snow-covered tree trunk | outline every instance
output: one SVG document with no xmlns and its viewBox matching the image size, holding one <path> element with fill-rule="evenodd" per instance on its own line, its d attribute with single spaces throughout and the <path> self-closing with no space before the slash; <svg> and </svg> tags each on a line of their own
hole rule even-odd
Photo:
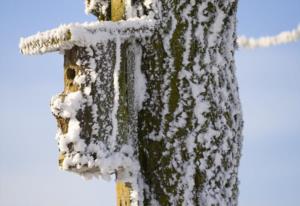
<svg viewBox="0 0 300 206">
<path fill-rule="evenodd" d="M 202 0 L 183 0 L 173 1 L 161 0 L 150 6 L 147 13 L 151 13 L 151 7 L 154 11 L 155 16 L 160 22 L 159 27 L 143 47 L 143 53 L 141 69 L 146 79 L 146 93 L 142 108 L 138 114 L 138 154 L 142 174 L 139 180 L 142 187 L 139 192 L 140 197 L 140 205 L 237 205 L 238 193 L 238 169 L 242 138 L 241 130 L 243 124 L 236 77 L 234 57 L 236 34 L 236 18 L 237 0 Z"/>
</svg>

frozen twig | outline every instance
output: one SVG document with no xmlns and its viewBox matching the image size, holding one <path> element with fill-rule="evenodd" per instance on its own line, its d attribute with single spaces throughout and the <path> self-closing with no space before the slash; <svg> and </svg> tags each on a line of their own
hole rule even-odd
<svg viewBox="0 0 300 206">
<path fill-rule="evenodd" d="M 242 36 L 238 37 L 237 42 L 239 46 L 239 47 L 244 48 L 250 48 L 250 49 L 262 47 L 266 47 L 294 42 L 300 39 L 300 24 L 298 27 L 290 31 L 286 31 L 282 32 L 275 36 L 268 36 L 257 38 L 248 38 L 244 36 Z"/>
</svg>

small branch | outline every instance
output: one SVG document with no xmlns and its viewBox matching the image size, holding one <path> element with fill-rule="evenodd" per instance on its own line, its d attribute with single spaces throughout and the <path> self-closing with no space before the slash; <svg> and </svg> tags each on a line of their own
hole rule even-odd
<svg viewBox="0 0 300 206">
<path fill-rule="evenodd" d="M 248 48 L 252 49 L 262 47 L 266 47 L 294 42 L 300 39 L 300 24 L 298 27 L 290 31 L 286 31 L 282 32 L 275 36 L 269 36 L 257 38 L 248 38 L 244 36 L 242 36 L 238 37 L 237 42 L 239 46 L 240 47 L 244 48 Z"/>
</svg>

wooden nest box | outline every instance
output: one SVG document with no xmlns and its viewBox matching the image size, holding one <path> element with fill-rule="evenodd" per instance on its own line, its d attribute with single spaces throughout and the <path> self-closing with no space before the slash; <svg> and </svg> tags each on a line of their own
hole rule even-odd
<svg viewBox="0 0 300 206">
<path fill-rule="evenodd" d="M 22 54 L 43 54 L 49 52 L 60 51 L 64 56 L 64 91 L 51 99 L 51 109 L 57 120 L 58 126 L 57 137 L 59 149 L 59 164 L 62 169 L 75 172 L 84 175 L 95 175 L 108 176 L 118 171 L 119 176 L 123 170 L 127 173 L 133 173 L 135 163 L 134 148 L 136 133 L 137 106 L 134 89 L 139 86 L 135 78 L 142 56 L 139 42 L 151 34 L 155 23 L 150 20 L 137 19 L 124 21 L 103 21 L 91 23 L 63 25 L 55 29 L 37 34 L 27 38 L 21 39 L 20 46 Z M 91 8 L 90 1 L 86 1 L 87 7 L 100 18 L 104 13 L 95 12 L 95 8 L 105 7 L 105 1 L 97 1 L 104 4 Z M 112 20 L 118 20 L 122 18 L 123 14 L 114 14 Z M 124 13 L 124 5 L 116 5 L 111 10 L 118 8 Z"/>
</svg>

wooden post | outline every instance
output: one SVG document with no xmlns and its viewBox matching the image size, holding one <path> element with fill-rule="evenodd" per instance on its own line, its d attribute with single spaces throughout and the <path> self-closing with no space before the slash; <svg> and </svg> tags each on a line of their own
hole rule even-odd
<svg viewBox="0 0 300 206">
<path fill-rule="evenodd" d="M 126 183 L 119 181 L 118 180 L 116 185 L 117 199 L 117 206 L 130 206 L 131 202 L 130 201 L 130 185 Z"/>
<path fill-rule="evenodd" d="M 130 200 L 131 187 L 129 183 L 125 183 L 121 181 L 117 180 L 116 183 L 117 202 L 117 206 L 129 206 L 131 205 Z M 118 21 L 123 19 L 125 11 L 125 0 L 111 0 L 111 20 L 114 21 Z"/>
<path fill-rule="evenodd" d="M 122 20 L 125 12 L 125 0 L 111 0 L 111 17 L 112 21 L 117 21 Z"/>
</svg>

